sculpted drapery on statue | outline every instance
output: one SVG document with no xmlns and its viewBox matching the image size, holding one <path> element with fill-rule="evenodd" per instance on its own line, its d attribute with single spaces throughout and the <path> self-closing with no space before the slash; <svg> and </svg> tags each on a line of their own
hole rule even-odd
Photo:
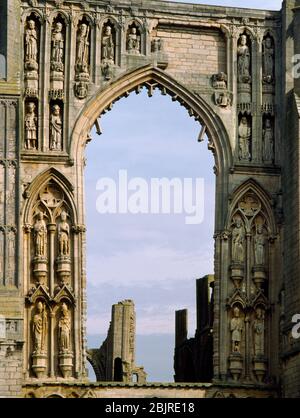
<svg viewBox="0 0 300 418">
<path fill-rule="evenodd" d="M 253 323 L 254 345 L 254 350 L 255 356 L 263 356 L 264 354 L 264 334 L 265 330 L 264 317 L 264 311 L 262 308 L 258 307 L 255 312 L 255 319 Z"/>
<path fill-rule="evenodd" d="M 238 263 L 243 263 L 245 258 L 244 242 L 245 240 L 245 232 L 242 220 L 238 215 L 235 219 L 235 225 L 232 231 L 232 261 Z"/>
<path fill-rule="evenodd" d="M 53 30 L 52 35 L 52 51 L 51 64 L 51 68 L 53 71 L 62 72 L 64 71 L 63 57 L 64 55 L 64 39 L 62 31 L 63 27 L 62 23 L 61 22 L 57 22 Z"/>
<path fill-rule="evenodd" d="M 250 50 L 247 44 L 247 36 L 244 34 L 242 34 L 239 39 L 237 52 L 238 54 L 238 81 L 241 83 L 246 83 L 246 84 L 251 82 L 251 72 L 250 68 L 251 58 Z"/>
<path fill-rule="evenodd" d="M 274 136 L 272 122 L 270 118 L 265 119 L 265 125 L 263 131 L 263 158 L 264 162 L 271 163 L 273 162 L 274 156 Z"/>
<path fill-rule="evenodd" d="M 242 336 L 243 328 L 243 318 L 241 318 L 240 308 L 236 305 L 233 310 L 233 318 L 231 319 L 230 326 L 231 334 L 232 348 L 232 352 L 235 353 L 240 353 L 241 349 L 240 345 L 241 345 Z"/>
<path fill-rule="evenodd" d="M 37 219 L 34 225 L 34 229 L 35 255 L 38 257 L 46 257 L 47 255 L 47 227 L 46 223 L 44 219 L 44 214 L 40 211 L 38 214 Z"/>
<path fill-rule="evenodd" d="M 79 32 L 77 38 L 77 53 L 76 66 L 77 72 L 89 73 L 88 63 L 89 65 L 89 27 L 86 23 L 82 23 L 79 28 Z"/>
<path fill-rule="evenodd" d="M 29 102 L 26 107 L 25 124 L 25 145 L 26 149 L 30 150 L 31 149 L 37 149 L 37 120 L 36 111 L 35 113 L 36 106 L 34 102 Z"/>
<path fill-rule="evenodd" d="M 257 224 L 256 227 L 256 233 L 254 237 L 254 244 L 255 264 L 258 265 L 264 265 L 265 263 L 265 237 L 263 229 L 263 227 L 261 224 Z"/>
<path fill-rule="evenodd" d="M 61 214 L 61 221 L 58 225 L 58 233 L 59 251 L 59 255 L 62 256 L 69 256 L 70 252 L 70 229 L 69 225 L 67 221 L 67 215 L 65 211 L 64 210 Z"/>
<path fill-rule="evenodd" d="M 63 302 L 61 308 L 61 314 L 58 325 L 59 331 L 58 338 L 59 336 L 59 348 L 60 352 L 65 352 L 63 353 L 70 352 L 71 350 L 71 318 L 68 306 L 65 302 Z"/>
<path fill-rule="evenodd" d="M 47 318 L 47 313 L 44 305 L 42 301 L 38 301 L 36 308 L 36 313 L 33 318 L 32 328 L 33 338 L 33 354 L 42 354 L 46 352 L 46 348 L 45 344 L 47 331 L 48 327 Z"/>
<path fill-rule="evenodd" d="M 102 60 L 107 61 L 111 62 L 109 63 L 114 63 L 115 55 L 114 47 L 115 48 L 112 32 L 112 28 L 108 24 L 105 28 L 104 33 L 102 39 Z"/>
<path fill-rule="evenodd" d="M 27 28 L 25 32 L 25 61 L 26 69 L 31 70 L 37 70 L 38 68 L 37 53 L 38 55 L 38 47 L 37 42 L 38 38 L 36 29 L 35 22 L 34 20 L 29 20 L 27 26 Z"/>
<path fill-rule="evenodd" d="M 249 122 L 246 116 L 243 116 L 241 119 L 238 130 L 239 140 L 239 158 L 240 160 L 249 161 L 251 158 L 250 146 L 251 136 L 251 128 L 249 124 Z"/>
<path fill-rule="evenodd" d="M 50 149 L 53 150 L 61 150 L 62 144 L 62 122 L 60 106 L 56 104 L 52 108 L 52 112 L 50 122 Z"/>
<path fill-rule="evenodd" d="M 267 36 L 264 41 L 263 44 L 263 79 L 265 83 L 272 83 L 274 80 L 274 65 L 275 67 L 274 58 L 274 49 L 272 39 L 270 36 Z"/>
<path fill-rule="evenodd" d="M 140 53 L 140 36 L 137 31 L 137 28 L 135 27 L 130 28 L 128 35 L 127 44 L 127 46 L 128 52 L 137 54 Z"/>
</svg>

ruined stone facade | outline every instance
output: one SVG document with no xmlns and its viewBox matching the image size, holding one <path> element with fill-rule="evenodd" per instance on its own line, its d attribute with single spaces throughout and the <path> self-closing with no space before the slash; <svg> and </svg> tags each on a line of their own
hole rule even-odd
<svg viewBox="0 0 300 418">
<path fill-rule="evenodd" d="M 300 0 L 286 0 L 278 12 L 175 3 L 156 0 L 134 1 L 0 0 L 1 15 L 0 44 L 0 310 L 3 331 L 0 337 L 0 394 L 4 396 L 49 396 L 58 391 L 71 396 L 74 385 L 86 385 L 86 297 L 84 189 L 84 151 L 94 124 L 100 133 L 99 119 L 120 98 L 146 87 L 150 97 L 156 88 L 182 104 L 202 126 L 200 139 L 208 138 L 208 147 L 215 156 L 216 191 L 213 350 L 213 384 L 227 392 L 226 385 L 233 383 L 237 396 L 266 396 L 271 391 L 282 396 L 300 396 L 300 340 L 291 338 L 292 316 L 300 311 L 299 202 L 300 160 L 299 147 L 300 78 L 296 77 L 293 56 L 300 53 Z M 152 388 L 134 389 L 142 396 Z M 214 392 L 204 389 L 200 396 L 213 396 Z M 178 396 L 176 387 L 169 390 Z M 43 389 L 38 389 L 37 383 L 43 383 Z"/>
<path fill-rule="evenodd" d="M 97 381 L 102 382 L 113 382 L 135 383 L 144 384 L 146 381 L 146 373 L 143 368 L 136 366 L 135 362 L 136 328 L 136 318 L 134 304 L 133 300 L 125 300 L 112 306 L 112 314 L 107 337 L 99 349 L 88 349 L 88 360 L 91 364 L 95 372 Z"/>
</svg>

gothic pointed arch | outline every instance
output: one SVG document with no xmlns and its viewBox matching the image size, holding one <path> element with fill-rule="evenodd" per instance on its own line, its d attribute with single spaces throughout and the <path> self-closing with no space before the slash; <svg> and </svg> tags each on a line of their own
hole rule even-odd
<svg viewBox="0 0 300 418">
<path fill-rule="evenodd" d="M 268 222 L 267 226 L 270 234 L 275 235 L 277 230 L 273 208 L 273 199 L 267 191 L 254 179 L 250 178 L 236 188 L 234 190 L 231 194 L 230 199 L 231 203 L 227 221 L 227 226 L 230 227 L 233 218 L 236 213 L 240 213 L 243 219 L 244 215 L 247 218 L 254 218 L 258 216 L 260 212 L 262 213 Z M 253 207 L 248 209 L 244 207 L 246 203 L 251 206 L 251 202 Z M 243 201 L 243 199 L 248 200 L 248 203 Z M 249 200 L 253 198 L 252 202 Z"/>
<path fill-rule="evenodd" d="M 167 73 L 159 68 L 151 65 L 132 70 L 99 90 L 87 103 L 75 123 L 72 135 L 70 147 L 70 157 L 76 161 L 81 161 L 84 147 L 89 137 L 90 132 L 95 122 L 100 116 L 108 111 L 112 108 L 114 102 L 134 91 L 139 92 L 143 86 L 147 86 L 149 97 L 157 87 L 164 94 L 170 95 L 173 101 L 177 101 L 186 108 L 190 116 L 195 118 L 201 125 L 205 127 L 209 143 L 209 147 L 213 152 L 215 157 L 217 172 L 222 173 L 231 167 L 233 157 L 229 137 L 226 129 L 221 119 L 204 99 L 200 96 L 195 94 L 179 83 Z"/>
<path fill-rule="evenodd" d="M 38 175 L 30 185 L 25 189 L 24 193 L 24 197 L 27 201 L 25 206 L 23 218 L 24 220 L 24 225 L 30 223 L 32 214 L 32 210 L 34 206 L 35 202 L 37 202 L 39 193 L 48 185 L 56 185 L 57 189 L 61 191 L 65 195 L 65 200 L 70 208 L 71 209 L 72 217 L 74 224 L 78 223 L 77 222 L 77 212 L 76 207 L 74 203 L 74 199 L 73 195 L 74 187 L 72 183 L 59 171 L 53 167 L 51 167 Z"/>
</svg>

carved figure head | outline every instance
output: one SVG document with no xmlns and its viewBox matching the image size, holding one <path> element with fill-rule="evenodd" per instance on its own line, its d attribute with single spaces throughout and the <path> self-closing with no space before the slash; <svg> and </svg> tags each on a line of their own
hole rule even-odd
<svg viewBox="0 0 300 418">
<path fill-rule="evenodd" d="M 29 20 L 28 23 L 28 28 L 32 30 L 35 29 L 35 21 L 33 20 Z"/>
</svg>

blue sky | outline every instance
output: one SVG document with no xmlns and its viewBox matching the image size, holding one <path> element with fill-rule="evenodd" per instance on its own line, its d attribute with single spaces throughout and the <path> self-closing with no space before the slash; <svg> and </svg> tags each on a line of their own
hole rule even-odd
<svg viewBox="0 0 300 418">
<path fill-rule="evenodd" d="M 150 381 L 173 381 L 174 320 L 176 309 L 189 308 L 189 334 L 193 335 L 195 328 L 195 279 L 213 272 L 213 234 L 215 177 L 213 173 L 214 160 L 211 152 L 207 150 L 207 142 L 197 143 L 200 125 L 191 118 L 183 107 L 157 92 L 150 100 L 144 90 L 139 96 L 134 93 L 115 104 L 112 111 L 102 117 L 101 122 L 103 133 L 100 137 L 92 132 L 93 139 L 86 149 L 87 165 L 85 173 L 87 234 L 88 324 L 89 346 L 100 346 L 109 326 L 112 304 L 124 299 L 133 299 L 136 305 L 137 321 L 137 364 L 145 367 Z M 129 178 L 142 177 L 148 180 L 155 177 L 204 179 L 204 222 L 199 225 L 186 225 L 184 215 L 133 215 L 129 214 L 101 215 L 96 211 L 96 202 L 100 192 L 95 189 L 98 179 L 106 176 L 117 180 L 119 169 L 127 169 Z M 261 7 L 262 3 L 258 1 L 215 1 L 204 3 L 241 7 Z M 280 9 L 280 1 L 266 1 L 262 4 L 264 8 Z M 157 349 L 160 345 L 159 356 Z"/>
</svg>

